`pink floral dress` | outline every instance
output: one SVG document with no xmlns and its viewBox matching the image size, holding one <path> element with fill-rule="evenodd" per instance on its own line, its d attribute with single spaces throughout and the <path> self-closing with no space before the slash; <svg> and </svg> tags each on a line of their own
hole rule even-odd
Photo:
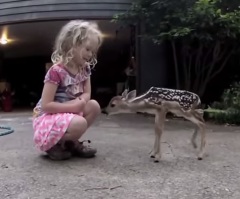
<svg viewBox="0 0 240 199">
<path fill-rule="evenodd" d="M 60 113 L 52 114 L 46 113 L 42 110 L 41 105 L 41 99 L 40 99 L 33 111 L 33 116 L 34 142 L 37 148 L 42 151 L 46 151 L 58 143 L 65 133 L 71 121 L 75 114 L 71 113 Z M 89 65 L 86 69 L 80 74 L 74 76 L 67 71 L 62 65 L 53 65 L 48 71 L 45 77 L 44 82 L 50 82 L 58 85 L 58 87 L 55 96 L 54 101 L 62 103 L 70 100 L 74 99 L 79 96 L 83 93 L 83 85 L 84 81 L 88 79 L 91 74 L 91 70 Z"/>
</svg>

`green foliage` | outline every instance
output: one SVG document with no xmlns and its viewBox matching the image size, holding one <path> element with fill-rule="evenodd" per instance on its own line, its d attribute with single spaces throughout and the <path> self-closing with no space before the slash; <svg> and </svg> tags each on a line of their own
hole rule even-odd
<svg viewBox="0 0 240 199">
<path fill-rule="evenodd" d="M 217 123 L 222 124 L 230 124 L 239 125 L 240 123 L 240 110 L 238 109 L 229 109 L 225 111 L 221 111 L 217 109 L 213 109 L 205 112 L 205 118 L 209 120 L 211 120 Z"/>
<path fill-rule="evenodd" d="M 228 38 L 235 38 L 239 37 L 240 31 L 240 13 L 237 6 L 235 10 L 222 13 L 222 5 L 220 0 L 173 0 L 169 1 L 165 0 L 135 0 L 131 7 L 126 13 L 122 13 L 115 16 L 114 17 L 113 21 L 117 22 L 121 22 L 125 24 L 137 24 L 141 21 L 145 28 L 145 33 L 143 36 L 152 38 L 153 42 L 160 43 L 161 41 L 178 39 L 184 37 L 191 37 L 191 39 L 196 39 L 207 42 L 215 40 L 222 40 Z"/>
<path fill-rule="evenodd" d="M 211 106 L 212 108 L 224 110 L 233 109 L 239 109 L 240 111 L 240 82 L 234 82 L 229 88 L 225 89 L 221 97 L 221 98 L 220 102 L 214 102 Z"/>
<path fill-rule="evenodd" d="M 239 110 L 235 110 L 237 111 L 231 112 L 222 113 L 222 112 L 213 114 L 209 117 L 212 118 L 216 123 L 223 124 L 239 125 L 240 123 L 240 112 Z"/>
<path fill-rule="evenodd" d="M 206 109 L 205 112 L 207 113 L 208 117 L 219 123 L 240 124 L 240 82 L 236 82 L 224 91 L 220 101 L 218 102 L 214 102 L 211 106 L 211 108 Z"/>
<path fill-rule="evenodd" d="M 127 12 L 118 14 L 114 17 L 113 21 L 127 25 L 132 24 L 141 24 L 142 30 L 140 37 L 150 39 L 157 44 L 167 41 L 171 44 L 173 55 L 176 83 L 176 88 L 189 90 L 197 93 L 202 97 L 209 82 L 219 74 L 225 68 L 232 56 L 240 47 L 239 41 L 240 37 L 240 14 L 239 3 L 235 0 L 170 0 L 135 0 L 130 8 Z"/>
</svg>

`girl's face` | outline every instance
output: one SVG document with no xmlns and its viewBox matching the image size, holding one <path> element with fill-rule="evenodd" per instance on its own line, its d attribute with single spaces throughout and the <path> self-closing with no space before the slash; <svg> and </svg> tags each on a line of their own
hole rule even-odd
<svg viewBox="0 0 240 199">
<path fill-rule="evenodd" d="M 88 62 L 92 59 L 94 55 L 96 55 L 98 48 L 98 39 L 97 37 L 93 37 L 90 39 L 88 39 L 85 41 L 80 45 L 75 48 L 73 52 L 74 57 L 73 58 L 74 62 L 78 65 L 85 66 L 86 62 Z"/>
</svg>

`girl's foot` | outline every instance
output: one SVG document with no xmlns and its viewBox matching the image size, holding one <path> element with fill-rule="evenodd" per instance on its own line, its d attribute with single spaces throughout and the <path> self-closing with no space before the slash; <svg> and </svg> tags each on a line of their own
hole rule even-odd
<svg viewBox="0 0 240 199">
<path fill-rule="evenodd" d="M 71 150 L 72 155 L 79 157 L 86 158 L 90 158 L 94 157 L 97 152 L 97 150 L 96 149 L 89 146 L 82 144 L 86 141 L 89 143 L 92 141 L 88 140 L 85 140 L 85 141 L 79 142 L 78 140 L 75 144 L 73 141 L 66 141 L 65 144 L 65 148 L 69 150 L 70 152 Z"/>
<path fill-rule="evenodd" d="M 71 152 L 68 151 L 63 149 L 61 146 L 61 144 L 57 143 L 59 144 L 57 144 L 47 151 L 46 152 L 48 155 L 50 159 L 55 160 L 66 160 L 71 158 L 72 156 Z"/>
</svg>

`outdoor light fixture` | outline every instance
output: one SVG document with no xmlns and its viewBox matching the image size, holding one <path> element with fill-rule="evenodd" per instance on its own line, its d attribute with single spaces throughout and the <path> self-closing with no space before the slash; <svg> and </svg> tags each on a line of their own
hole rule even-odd
<svg viewBox="0 0 240 199">
<path fill-rule="evenodd" d="M 4 45 L 8 43 L 8 40 L 5 38 L 3 36 L 0 40 L 0 42 L 3 46 Z"/>
<path fill-rule="evenodd" d="M 7 25 L 5 28 L 4 26 L 1 32 L 0 41 L 0 45 L 5 45 L 10 42 L 8 38 L 8 31 L 9 33 Z"/>
</svg>

